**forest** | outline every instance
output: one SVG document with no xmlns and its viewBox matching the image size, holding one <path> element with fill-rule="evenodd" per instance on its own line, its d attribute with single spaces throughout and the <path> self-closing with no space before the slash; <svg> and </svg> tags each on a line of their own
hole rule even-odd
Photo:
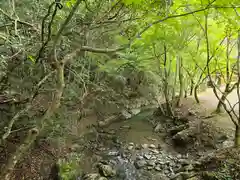
<svg viewBox="0 0 240 180">
<path fill-rule="evenodd" d="M 7 180 L 142 180 L 240 180 L 240 105 L 240 2 L 236 0 L 228 1 L 222 0 L 22 0 L 2 0 L 0 6 L 0 179 Z"/>
</svg>

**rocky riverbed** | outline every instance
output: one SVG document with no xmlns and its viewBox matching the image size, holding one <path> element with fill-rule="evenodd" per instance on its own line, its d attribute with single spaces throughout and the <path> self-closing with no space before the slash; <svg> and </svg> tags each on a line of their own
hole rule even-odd
<svg viewBox="0 0 240 180">
<path fill-rule="evenodd" d="M 201 122 L 199 127 L 199 121 L 196 121 L 197 117 L 191 114 L 190 120 L 186 120 L 180 124 L 174 125 L 169 119 L 165 122 L 157 120 L 157 124 L 150 119 L 147 119 L 147 117 L 137 118 L 113 124 L 110 127 L 100 130 L 97 136 L 98 140 L 91 141 L 86 152 L 93 152 L 82 162 L 83 166 L 83 174 L 78 180 L 188 180 L 208 179 L 216 176 L 208 173 L 203 167 L 206 160 L 201 161 L 209 154 L 213 152 L 224 144 L 224 143 L 229 141 L 227 134 L 223 136 L 221 130 L 218 130 L 206 121 Z M 179 139 L 186 144 L 187 144 L 186 149 L 176 149 L 172 144 Z M 200 127 L 201 131 L 196 132 Z M 180 137 L 177 140 L 176 135 Z M 178 128 L 183 126 L 185 128 Z"/>
<path fill-rule="evenodd" d="M 149 144 L 141 144 L 127 143 L 124 148 L 118 149 L 103 149 L 99 154 L 102 158 L 96 165 L 96 172 L 87 174 L 82 177 L 82 179 L 87 180 L 101 180 L 105 179 L 114 180 L 158 180 L 183 179 L 190 178 L 194 175 L 193 171 L 195 166 L 199 164 L 199 162 L 191 160 L 191 158 L 187 155 L 176 154 L 172 154 L 168 152 L 161 148 L 161 145 Z"/>
</svg>

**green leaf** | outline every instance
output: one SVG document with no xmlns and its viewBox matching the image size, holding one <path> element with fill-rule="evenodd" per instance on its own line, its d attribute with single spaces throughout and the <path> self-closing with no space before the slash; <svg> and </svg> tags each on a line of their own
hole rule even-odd
<svg viewBox="0 0 240 180">
<path fill-rule="evenodd" d="M 29 57 L 27 59 L 33 63 L 35 64 L 36 60 L 32 55 L 28 55 L 27 57 Z"/>
</svg>

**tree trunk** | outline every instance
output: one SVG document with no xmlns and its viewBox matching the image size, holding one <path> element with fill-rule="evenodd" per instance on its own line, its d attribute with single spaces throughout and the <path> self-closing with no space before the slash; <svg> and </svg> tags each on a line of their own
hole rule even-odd
<svg viewBox="0 0 240 180">
<path fill-rule="evenodd" d="M 6 180 L 10 180 L 11 177 L 10 177 L 13 170 L 18 161 L 20 160 L 23 155 L 29 148 L 32 144 L 38 135 L 39 132 L 38 129 L 37 129 L 34 128 L 29 131 L 28 135 L 23 144 L 20 145 L 17 149 L 11 156 L 1 173 L 1 179 Z"/>
<path fill-rule="evenodd" d="M 236 125 L 235 134 L 235 147 L 240 147 L 240 130 L 239 125 Z"/>
<path fill-rule="evenodd" d="M 223 109 L 222 110 L 223 106 L 222 103 L 224 103 L 228 94 L 223 93 L 219 102 L 218 103 L 217 107 L 215 112 L 217 113 L 221 113 Z"/>
<path fill-rule="evenodd" d="M 186 89 L 184 92 L 184 98 L 187 98 L 187 95 L 188 93 Z"/>
<path fill-rule="evenodd" d="M 194 83 L 193 80 L 191 80 L 190 93 L 189 95 L 192 96 L 193 94 L 194 87 Z"/>
<path fill-rule="evenodd" d="M 198 91 L 197 93 L 199 86 L 200 85 L 196 85 L 194 89 L 194 97 L 197 103 L 199 104 L 200 102 L 198 96 Z"/>
<path fill-rule="evenodd" d="M 179 61 L 178 66 L 179 72 L 178 70 L 179 75 L 178 73 L 179 78 L 180 90 L 178 99 L 177 104 L 178 107 L 181 106 L 182 100 L 184 96 L 184 86 L 183 79 L 182 64 L 182 58 L 180 57 L 178 57 L 178 63 Z"/>
</svg>

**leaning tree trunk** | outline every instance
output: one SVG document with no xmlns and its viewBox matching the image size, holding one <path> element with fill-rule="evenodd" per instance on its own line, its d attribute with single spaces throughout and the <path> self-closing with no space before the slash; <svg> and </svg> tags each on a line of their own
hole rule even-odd
<svg viewBox="0 0 240 180">
<path fill-rule="evenodd" d="M 215 112 L 217 113 L 221 113 L 223 109 L 222 101 L 224 103 L 227 97 L 227 94 L 223 93 L 220 99 L 220 101 L 219 101 Z"/>
<path fill-rule="evenodd" d="M 227 83 L 225 87 L 225 88 L 224 92 L 223 92 L 221 97 L 219 101 L 216 109 L 216 113 L 221 113 L 223 109 L 223 103 L 225 103 L 225 99 L 226 100 L 228 95 L 234 90 L 234 85 L 230 90 L 230 83 Z"/>
<path fill-rule="evenodd" d="M 19 146 L 15 152 L 16 153 L 13 153 L 7 163 L 4 167 L 2 171 L 0 176 L 2 180 L 10 180 L 10 177 L 13 170 L 17 163 L 21 158 L 23 154 L 27 151 L 38 135 L 39 134 L 39 130 L 34 128 L 30 130 L 27 137 L 23 143 Z"/>
</svg>

